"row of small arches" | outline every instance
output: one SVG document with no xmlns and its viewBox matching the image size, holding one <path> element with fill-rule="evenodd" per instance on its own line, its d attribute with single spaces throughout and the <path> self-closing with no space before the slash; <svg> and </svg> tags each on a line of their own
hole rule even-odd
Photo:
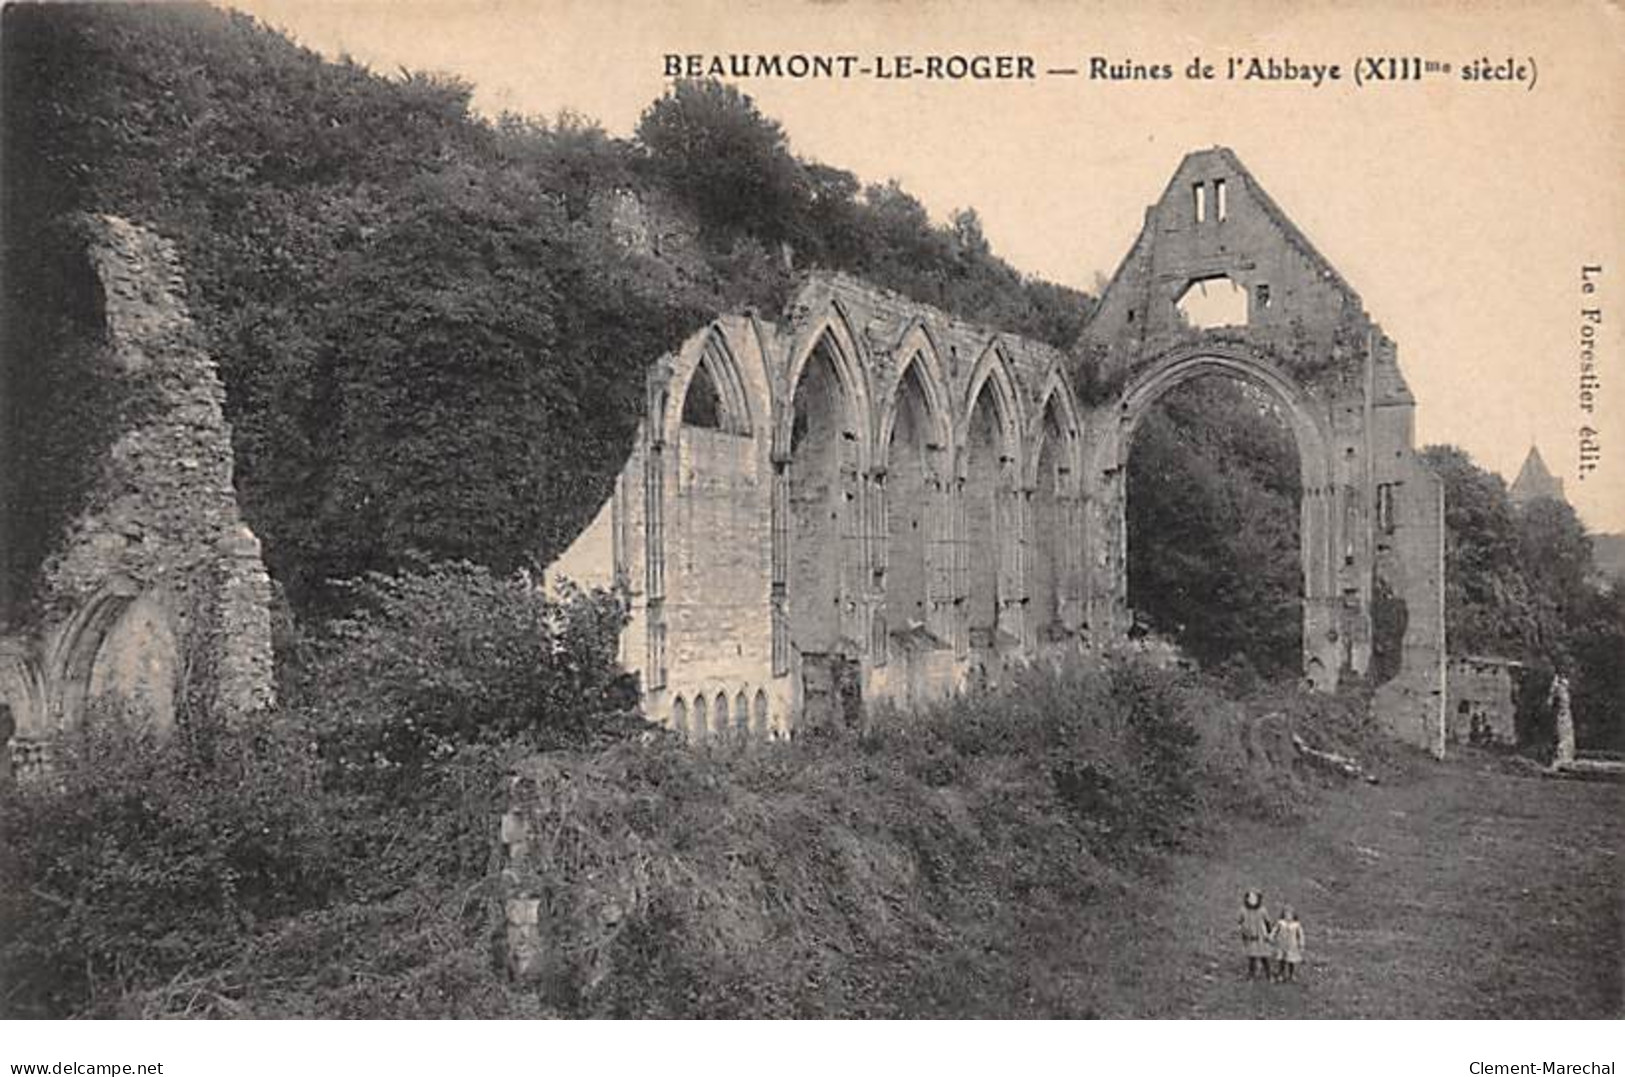
<svg viewBox="0 0 1625 1077">
<path fill-rule="evenodd" d="M 758 689 L 751 698 L 742 688 L 732 697 L 725 691 L 719 691 L 713 696 L 706 693 L 696 693 L 691 701 L 682 695 L 677 696 L 671 707 L 671 729 L 690 741 L 765 739 L 770 735 L 770 712 L 768 698 L 764 690 Z"/>
</svg>

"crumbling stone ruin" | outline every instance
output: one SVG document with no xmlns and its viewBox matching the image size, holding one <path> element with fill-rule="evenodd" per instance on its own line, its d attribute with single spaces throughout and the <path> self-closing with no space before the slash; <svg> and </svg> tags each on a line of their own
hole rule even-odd
<svg viewBox="0 0 1625 1077">
<path fill-rule="evenodd" d="M 24 773 L 42 763 L 55 736 L 78 725 L 98 703 L 125 706 L 163 731 L 205 706 L 227 721 L 248 717 L 273 703 L 269 581 L 257 539 L 241 520 L 233 485 L 230 434 L 222 412 L 224 392 L 213 360 L 202 348 L 186 307 L 178 260 L 170 244 L 137 225 L 111 216 L 78 220 L 101 324 L 95 328 L 94 376 L 109 381 L 116 393 L 143 401 L 137 417 L 93 466 L 92 489 L 37 573 L 28 603 L 17 602 L 0 638 L 0 711 L 8 712 L 10 760 Z"/>
<path fill-rule="evenodd" d="M 1514 746 L 1517 742 L 1517 707 L 1518 685 L 1525 671 L 1521 663 L 1496 657 L 1463 655 L 1451 657 L 1448 675 L 1449 698 L 1447 710 L 1448 740 L 1454 744 Z"/>
<path fill-rule="evenodd" d="M 1394 348 L 1356 295 L 1227 149 L 1186 156 L 1111 282 L 1079 343 L 1084 367 L 1046 346 L 964 322 L 838 273 L 809 274 L 778 324 L 751 312 L 722 316 L 649 371 L 642 427 L 610 501 L 549 573 L 624 589 L 633 615 L 622 639 L 622 662 L 642 676 L 646 713 L 693 738 L 783 733 L 799 725 L 856 721 L 866 700 L 914 706 L 1043 655 L 1112 644 L 1128 632 L 1125 469 L 1136 424 L 1163 394 L 1188 379 L 1216 373 L 1246 381 L 1277 403 L 1295 438 L 1302 467 L 1303 671 L 1316 688 L 1330 691 L 1348 674 L 1380 680 L 1374 708 L 1392 734 L 1440 754 L 1444 751 L 1443 488 L 1413 451 L 1413 405 Z"/>
<path fill-rule="evenodd" d="M 1166 391 L 1211 373 L 1244 380 L 1277 405 L 1295 437 L 1302 469 L 1303 673 L 1316 688 L 1330 691 L 1348 674 L 1379 681 L 1374 709 L 1395 736 L 1442 753 L 1446 726 L 1441 487 L 1413 452 L 1413 403 L 1389 341 L 1354 293 L 1227 149 L 1189 154 L 1153 207 L 1072 355 L 967 322 L 837 273 L 809 274 L 778 324 L 751 312 L 722 316 L 649 369 L 640 433 L 608 503 L 548 574 L 619 587 L 631 605 L 620 658 L 642 681 L 646 713 L 693 738 L 783 734 L 799 726 L 857 721 L 868 701 L 918 706 L 1041 657 L 1115 645 L 1129 633 L 1125 472 L 1136 424 Z M 152 401 L 98 463 L 92 491 L 39 570 L 28 612 L 0 634 L 0 702 L 11 725 L 11 755 L 26 766 L 100 698 L 120 699 L 166 729 L 202 702 L 227 717 L 248 715 L 272 703 L 269 588 L 258 545 L 237 511 L 221 382 L 188 317 L 173 249 L 143 228 L 105 216 L 82 222 L 100 315 L 97 375 Z"/>
</svg>

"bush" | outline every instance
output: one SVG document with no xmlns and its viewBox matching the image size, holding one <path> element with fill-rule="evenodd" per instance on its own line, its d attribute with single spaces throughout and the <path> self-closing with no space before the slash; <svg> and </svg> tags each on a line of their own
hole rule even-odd
<svg viewBox="0 0 1625 1077">
<path fill-rule="evenodd" d="M 623 613 L 613 597 L 566 588 L 560 600 L 547 599 L 524 577 L 501 579 L 474 565 L 450 564 L 358 582 L 359 608 L 316 645 L 313 667 L 294 686 L 304 698 L 252 729 L 187 728 L 164 740 L 110 710 L 90 714 L 82 735 L 62 740 L 49 777 L 0 793 L 0 965 L 8 973 L 0 1013 L 18 1016 L 209 1014 L 277 1016 L 490 1016 L 525 1009 L 508 998 L 489 961 L 499 917 L 491 898 L 497 823 L 510 745 L 590 747 L 643 727 L 632 711 L 636 688 L 614 662 Z"/>
<path fill-rule="evenodd" d="M 163 741 L 104 712 L 82 735 L 59 746 L 49 778 L 0 793 L 0 966 L 7 971 L 0 1015 L 16 1017 L 207 1015 L 268 1016 L 439 1016 L 470 1003 L 468 990 L 446 992 L 445 977 L 490 976 L 491 910 L 487 895 L 504 769 L 502 752 L 470 747 L 380 794 L 352 792 L 324 782 L 309 730 L 286 714 L 264 729 L 219 732 L 205 757 L 184 738 Z"/>
<path fill-rule="evenodd" d="M 637 683 L 617 665 L 618 637 L 626 616 L 619 601 L 608 592 L 589 592 L 566 586 L 560 599 L 548 598 L 525 573 L 503 578 L 478 565 L 455 561 L 389 575 L 375 573 L 351 584 L 353 612 L 329 625 L 327 638 L 317 645 L 306 701 L 330 758 L 348 768 L 396 772 L 448 757 L 463 745 L 520 742 L 534 748 L 589 747 L 640 729 Z"/>
<path fill-rule="evenodd" d="M 6 882 L 0 897 L 0 961 L 8 972 L 3 1011 L 18 1016 L 57 1016 L 99 1008 L 135 985 L 162 982 L 187 970 L 217 966 L 261 923 L 324 904 L 343 887 L 346 878 L 345 831 L 331 824 L 353 814 L 322 795 L 312 758 L 284 730 L 215 737 L 206 760 L 186 744 L 166 743 L 105 708 L 92 715 L 83 734 L 58 743 L 49 782 L 28 783 L 0 798 L 0 850 Z"/>
</svg>

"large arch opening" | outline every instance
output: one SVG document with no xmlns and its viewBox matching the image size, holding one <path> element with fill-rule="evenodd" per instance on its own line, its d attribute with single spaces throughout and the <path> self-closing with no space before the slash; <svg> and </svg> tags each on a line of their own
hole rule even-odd
<svg viewBox="0 0 1625 1077">
<path fill-rule="evenodd" d="M 1172 639 L 1202 665 L 1272 678 L 1295 676 L 1304 670 L 1309 545 L 1302 499 L 1316 446 L 1302 446 L 1305 419 L 1295 414 L 1276 388 L 1223 365 L 1195 362 L 1152 388 L 1134 411 L 1126 438 L 1127 599 L 1136 624 Z"/>
<path fill-rule="evenodd" d="M 944 597 L 940 588 L 942 546 L 941 535 L 947 520 L 946 489 L 944 478 L 946 449 L 944 419 L 934 406 L 922 377 L 920 360 L 910 361 L 898 386 L 887 452 L 887 556 L 885 583 L 887 621 L 893 631 L 910 634 L 921 629 L 940 640 L 947 638 L 939 617 Z"/>
<path fill-rule="evenodd" d="M 1002 570 L 1005 545 L 1011 537 L 1005 511 L 1008 472 L 1013 463 L 1009 455 L 1008 418 L 991 377 L 983 381 L 970 410 L 965 437 L 963 478 L 966 626 L 971 648 L 990 649 L 997 645 L 1001 628 L 1000 613 L 1004 599 Z"/>
<path fill-rule="evenodd" d="M 794 390 L 789 444 L 788 491 L 791 531 L 790 559 L 787 567 L 789 632 L 792 645 L 802 654 L 835 654 L 855 650 L 858 635 L 853 624 L 861 567 L 859 431 L 854 408 L 825 337 L 807 359 Z"/>
<path fill-rule="evenodd" d="M 1058 394 L 1051 394 L 1046 402 L 1040 426 L 1030 512 L 1031 532 L 1028 548 L 1028 613 L 1039 640 L 1054 640 L 1069 633 L 1065 617 L 1067 552 L 1072 530 L 1067 503 L 1074 477 L 1069 449 L 1076 433 L 1063 415 Z"/>
</svg>

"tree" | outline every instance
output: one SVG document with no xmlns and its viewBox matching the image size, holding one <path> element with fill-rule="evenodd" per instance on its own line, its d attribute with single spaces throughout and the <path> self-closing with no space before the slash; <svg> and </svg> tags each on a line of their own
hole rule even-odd
<svg viewBox="0 0 1625 1077">
<path fill-rule="evenodd" d="M 1203 378 L 1170 392 L 1143 418 L 1135 434 L 1128 465 L 1129 593 L 1134 610 L 1208 666 L 1241 659 L 1268 676 L 1295 674 L 1301 661 L 1302 572 L 1298 533 L 1299 470 L 1295 443 L 1271 404 L 1253 391 L 1225 378 Z"/>
<path fill-rule="evenodd" d="M 350 768 L 410 771 L 468 745 L 522 742 L 533 748 L 581 747 L 619 737 L 636 727 L 637 681 L 618 666 L 618 639 L 625 617 L 618 599 L 606 593 L 567 589 L 559 601 L 545 596 L 525 573 L 502 577 L 466 562 L 441 562 L 390 575 L 373 574 L 352 583 L 357 599 L 348 615 L 332 622 L 305 695 L 333 758 Z"/>
<path fill-rule="evenodd" d="M 762 115 L 752 99 L 729 84 L 707 80 L 680 80 L 641 115 L 635 138 L 647 153 L 653 174 L 664 185 L 684 197 L 694 209 L 704 230 L 718 238 L 746 232 L 771 243 L 791 238 L 809 203 L 807 176 L 791 152 L 780 124 Z"/>
<path fill-rule="evenodd" d="M 1423 450 L 1423 459 L 1443 481 L 1445 506 L 1446 634 L 1454 654 L 1480 653 L 1515 658 L 1533 657 L 1541 652 L 1541 633 L 1523 566 L 1517 523 L 1503 479 L 1477 466 L 1465 452 L 1453 446 L 1430 446 Z"/>
<path fill-rule="evenodd" d="M 1547 497 L 1514 507 L 1501 478 L 1480 468 L 1460 448 L 1431 445 L 1422 455 L 1445 483 L 1447 637 L 1455 654 L 1488 653 L 1523 660 L 1532 671 L 1520 710 L 1525 733 L 1537 738 L 1549 737 L 1549 716 L 1544 713 L 1544 686 L 1555 668 L 1570 676 L 1577 739 L 1582 746 L 1619 746 L 1625 737 L 1625 602 L 1617 591 L 1598 584 L 1589 536 L 1570 505 Z"/>
</svg>

